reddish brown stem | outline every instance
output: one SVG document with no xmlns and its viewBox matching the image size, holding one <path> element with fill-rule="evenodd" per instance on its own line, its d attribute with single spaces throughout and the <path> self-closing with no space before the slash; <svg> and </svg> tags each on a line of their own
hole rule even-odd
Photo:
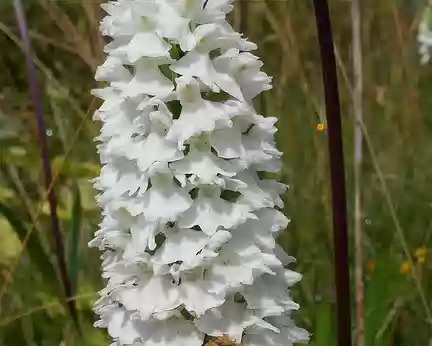
<svg viewBox="0 0 432 346">
<path fill-rule="evenodd" d="M 315 13 L 321 57 L 328 130 L 328 136 L 331 178 L 334 235 L 334 260 L 337 302 L 337 337 L 339 346 L 352 346 L 351 335 L 350 290 L 348 248 L 348 233 L 344 165 L 342 131 L 337 74 L 330 14 L 327 0 L 314 0 Z"/>
<path fill-rule="evenodd" d="M 31 93 L 35 108 L 38 133 L 46 187 L 48 192 L 48 198 L 50 209 L 52 232 L 55 244 L 57 261 L 61 279 L 66 297 L 69 298 L 73 296 L 72 289 L 66 267 L 64 249 L 62 235 L 60 229 L 57 213 L 57 202 L 52 187 L 52 173 L 50 160 L 46 136 L 46 127 L 44 119 L 44 114 L 42 100 L 40 90 L 37 81 L 36 69 L 32 57 L 32 50 L 27 23 L 21 0 L 14 0 L 14 5 L 18 24 L 23 42 L 24 51 L 25 53 Z M 75 323 L 79 323 L 75 303 L 72 299 L 67 304 L 72 317 Z"/>
</svg>

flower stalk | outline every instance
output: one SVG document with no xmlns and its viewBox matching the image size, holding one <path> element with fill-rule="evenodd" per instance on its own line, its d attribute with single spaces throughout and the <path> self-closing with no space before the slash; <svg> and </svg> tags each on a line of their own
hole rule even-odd
<svg viewBox="0 0 432 346">
<path fill-rule="evenodd" d="M 66 298 L 67 299 L 74 296 L 73 291 L 68 274 L 65 259 L 65 254 L 62 235 L 57 214 L 57 203 L 53 188 L 53 180 L 49 153 L 46 135 L 47 130 L 45 124 L 43 107 L 41 95 L 37 80 L 36 70 L 33 62 L 31 42 L 29 35 L 28 28 L 24 11 L 21 0 L 14 0 L 14 5 L 18 24 L 23 42 L 24 53 L 25 53 L 31 93 L 35 109 L 38 134 L 40 143 L 40 147 L 47 194 L 50 210 L 51 224 L 55 247 L 56 256 L 58 263 L 58 267 Z M 74 300 L 69 300 L 67 304 L 70 314 L 76 325 L 78 325 L 78 317 Z"/>
<path fill-rule="evenodd" d="M 273 179 L 262 178 L 262 172 L 277 173 L 281 170 L 281 156 L 274 139 L 276 118 L 259 116 L 251 101 L 262 92 L 271 88 L 271 78 L 261 71 L 262 63 L 250 52 L 257 47 L 232 29 L 225 17 L 232 9 L 231 0 L 118 0 L 102 5 L 107 14 L 101 24 L 102 34 L 112 38 L 105 48 L 107 59 L 96 71 L 96 80 L 108 82 L 108 87 L 92 91 L 105 102 L 93 117 L 102 122 L 98 148 L 102 164 L 101 175 L 93 181 L 103 218 L 94 238 L 89 245 L 101 249 L 103 277 L 109 280 L 94 308 L 101 318 L 94 326 L 106 328 L 116 345 L 172 346 L 176 345 L 201 346 L 216 340 L 227 340 L 247 346 L 286 346 L 309 341 L 309 333 L 293 324 L 292 313 L 300 307 L 290 297 L 286 289 L 301 279 L 301 275 L 285 267 L 294 261 L 276 242 L 277 235 L 286 228 L 289 221 L 281 211 L 284 206 L 281 196 L 287 190 L 285 185 Z"/>
<path fill-rule="evenodd" d="M 360 0 L 352 0 L 351 5 L 352 33 L 353 84 L 353 102 L 354 124 L 354 227 L 355 251 L 355 273 L 356 329 L 356 346 L 365 346 L 365 319 L 364 312 L 365 290 L 364 286 L 363 255 L 362 199 L 362 175 L 363 149 L 363 136 L 361 124 L 363 120 L 363 69 L 362 46 L 361 19 L 361 11 Z"/>
<path fill-rule="evenodd" d="M 337 327 L 338 346 L 352 345 L 351 337 L 350 286 L 348 247 L 348 231 L 346 201 L 345 180 L 341 118 L 336 65 L 332 30 L 329 9 L 327 0 L 314 0 L 315 13 L 322 64 L 322 71 L 328 128 L 328 136 L 331 178 L 333 214 L 333 228 L 335 277 L 337 301 Z"/>
</svg>

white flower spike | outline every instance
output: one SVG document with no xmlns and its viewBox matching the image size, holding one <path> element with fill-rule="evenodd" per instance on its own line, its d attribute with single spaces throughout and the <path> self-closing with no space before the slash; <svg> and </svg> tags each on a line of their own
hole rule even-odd
<svg viewBox="0 0 432 346">
<path fill-rule="evenodd" d="M 420 45 L 419 49 L 419 53 L 421 57 L 421 64 L 425 64 L 430 61 L 432 50 L 432 1 L 429 0 L 429 4 L 425 9 L 422 16 L 422 20 L 420 21 L 418 34 L 417 38 Z"/>
<path fill-rule="evenodd" d="M 266 118 L 256 113 L 251 100 L 263 91 L 270 89 L 271 78 L 261 71 L 262 62 L 250 52 L 257 47 L 232 29 L 225 17 L 232 9 L 231 0 L 115 0 L 101 6 L 108 14 L 101 22 L 102 34 L 113 38 L 105 48 L 107 59 L 96 71 L 96 80 L 110 83 L 107 87 L 92 92 L 104 102 L 93 118 L 102 122 L 98 151 L 103 165 L 100 176 L 92 181 L 99 192 L 97 198 L 103 218 L 93 240 L 88 245 L 102 249 L 102 277 L 109 280 L 94 308 L 100 319 L 94 326 L 107 329 L 113 340 L 112 346 L 202 346 L 215 337 L 226 337 L 245 346 L 283 346 L 308 342 L 309 334 L 294 324 L 290 315 L 300 307 L 291 298 L 286 289 L 301 280 L 301 275 L 284 267 L 294 261 L 276 243 L 277 234 L 286 228 L 289 220 L 278 210 L 284 207 L 281 196 L 287 187 L 275 180 L 263 178 L 261 172 L 280 172 L 282 153 L 275 148 L 275 118 Z"/>
</svg>

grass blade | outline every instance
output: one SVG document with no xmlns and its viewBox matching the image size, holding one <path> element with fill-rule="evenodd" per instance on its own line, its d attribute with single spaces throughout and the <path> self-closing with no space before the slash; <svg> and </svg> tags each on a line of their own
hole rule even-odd
<svg viewBox="0 0 432 346">
<path fill-rule="evenodd" d="M 77 284 L 78 280 L 77 276 L 80 263 L 79 262 L 79 256 L 80 236 L 82 220 L 82 212 L 81 197 L 79 187 L 75 184 L 73 188 L 73 200 L 72 213 L 70 233 L 69 246 L 68 266 L 71 284 L 73 293 L 76 294 L 77 290 Z"/>
<path fill-rule="evenodd" d="M 330 346 L 334 344 L 335 337 L 333 321 L 333 316 L 332 309 L 331 305 L 327 299 L 325 299 L 317 305 L 316 314 L 316 322 L 314 334 L 314 346 Z"/>
<path fill-rule="evenodd" d="M 50 260 L 39 241 L 35 232 L 32 232 L 27 242 L 26 250 L 29 255 L 31 262 L 44 277 L 44 281 L 50 284 L 57 281 L 56 273 Z M 27 236 L 28 232 L 27 226 L 20 219 L 16 211 L 0 202 L 0 214 L 4 216 L 16 233 L 21 242 L 24 242 Z"/>
</svg>

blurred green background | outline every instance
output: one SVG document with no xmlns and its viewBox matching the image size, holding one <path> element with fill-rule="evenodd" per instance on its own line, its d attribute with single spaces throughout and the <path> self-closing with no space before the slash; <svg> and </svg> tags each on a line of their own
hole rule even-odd
<svg viewBox="0 0 432 346">
<path fill-rule="evenodd" d="M 67 310 L 62 303 L 62 288 L 58 277 L 33 107 L 29 90 L 24 58 L 11 0 L 0 0 L 0 292 L 0 345 L 107 345 L 109 340 L 104 332 L 91 327 L 95 318 L 91 309 L 101 287 L 99 251 L 86 248 L 100 219 L 90 180 L 98 175 L 99 163 L 93 139 L 98 133 L 99 124 L 92 121 L 92 114 L 99 104 L 89 93 L 97 85 L 93 78 L 96 66 L 102 61 L 103 42 L 98 33 L 98 23 L 102 14 L 99 8 L 100 0 L 24 0 L 46 115 L 48 142 L 56 179 L 55 192 L 59 201 L 58 211 L 65 244 L 68 269 L 75 292 L 82 334 L 81 339 Z M 362 42 L 364 65 L 364 120 L 369 136 L 364 149 L 361 186 L 364 263 L 366 346 L 396 345 L 417 346 L 432 345 L 432 329 L 427 317 L 432 296 L 431 274 L 432 264 L 428 251 L 432 243 L 432 187 L 432 64 L 420 66 L 416 38 L 418 22 L 427 4 L 419 0 L 362 0 Z M 296 318 L 300 325 L 312 332 L 311 346 L 328 346 L 336 344 L 334 329 L 335 296 L 333 280 L 331 202 L 326 132 L 315 129 L 324 119 L 323 92 L 312 0 L 251 0 L 242 12 L 238 6 L 230 18 L 237 29 L 247 16 L 246 36 L 258 44 L 265 71 L 274 77 L 274 89 L 257 100 L 257 107 L 262 114 L 279 117 L 278 142 L 284 156 L 282 179 L 290 185 L 286 200 L 286 213 L 293 220 L 279 242 L 298 260 L 295 269 L 304 274 L 303 280 L 292 289 L 292 294 L 302 307 Z M 331 4 L 342 104 L 351 240 L 354 219 L 353 156 L 352 55 L 350 1 L 332 0 Z M 398 232 L 402 232 L 415 266 L 409 264 Z M 354 277 L 352 273 L 352 300 L 354 321 Z M 351 265 L 354 273 L 354 251 L 351 251 Z M 418 286 L 411 275 L 414 270 L 419 280 Z M 396 213 L 392 218 L 389 200 Z"/>
</svg>

